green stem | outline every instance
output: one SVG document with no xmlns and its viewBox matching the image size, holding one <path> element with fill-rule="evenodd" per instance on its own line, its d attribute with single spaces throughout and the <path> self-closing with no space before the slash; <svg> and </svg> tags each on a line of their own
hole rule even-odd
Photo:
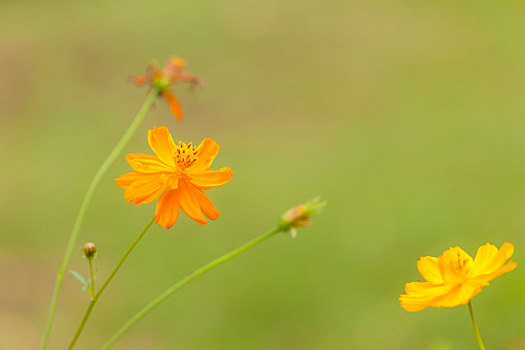
<svg viewBox="0 0 525 350">
<path fill-rule="evenodd" d="M 146 225 L 143 229 L 138 236 L 128 248 L 115 267 L 100 288 L 88 305 L 88 307 L 76 331 L 74 336 L 69 345 L 68 349 L 72 349 L 79 337 L 95 305 L 100 297 L 104 291 L 116 274 L 130 253 L 143 237 L 148 230 L 154 222 L 154 218 L 152 218 Z"/>
<path fill-rule="evenodd" d="M 79 230 L 82 224 L 88 207 L 90 203 L 96 188 L 104 175 L 108 169 L 125 147 L 140 125 L 149 109 L 158 95 L 156 90 L 154 88 L 147 96 L 142 106 L 138 112 L 135 118 L 121 139 L 105 160 L 97 171 L 88 188 L 76 218 L 65 252 L 64 256 L 59 266 L 56 277 L 56 281 L 54 290 L 44 329 L 41 345 L 42 350 L 46 349 L 47 343 L 50 335 L 64 276 L 79 234 Z"/>
<path fill-rule="evenodd" d="M 103 345 L 102 349 L 105 350 L 110 348 L 123 334 L 143 317 L 177 291 L 193 280 L 207 272 L 248 250 L 283 230 L 279 227 L 275 229 L 259 236 L 246 244 L 194 271 L 176 283 L 152 301 L 136 314 L 128 321 Z"/>
<path fill-rule="evenodd" d="M 95 295 L 95 282 L 93 268 L 93 261 L 92 263 L 93 257 L 89 257 L 91 258 L 88 258 L 90 273 L 90 288 L 91 300 L 93 300 Z"/>
<path fill-rule="evenodd" d="M 480 350 L 485 350 L 485 347 L 482 341 L 480 334 L 474 315 L 472 307 L 471 301 L 469 301 L 468 306 L 474 330 L 476 337 Z"/>
</svg>

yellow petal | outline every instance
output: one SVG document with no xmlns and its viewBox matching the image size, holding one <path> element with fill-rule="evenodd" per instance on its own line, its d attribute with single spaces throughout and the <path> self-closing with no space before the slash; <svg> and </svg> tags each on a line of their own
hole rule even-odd
<svg viewBox="0 0 525 350">
<path fill-rule="evenodd" d="M 445 283 L 455 283 L 463 281 L 465 272 L 471 268 L 473 261 L 471 257 L 464 251 L 459 247 L 452 247 L 444 252 L 442 256 L 438 257 L 438 262 L 441 268 L 443 279 Z"/>
<path fill-rule="evenodd" d="M 517 263 L 511 260 L 510 261 L 497 270 L 491 273 L 487 274 L 479 275 L 472 279 L 479 282 L 479 283 L 483 283 L 486 285 L 488 285 L 490 281 L 504 274 L 513 270 L 517 267 Z"/>
<path fill-rule="evenodd" d="M 437 298 L 433 302 L 432 300 L 431 306 L 439 308 L 448 308 L 466 304 L 476 295 L 481 292 L 482 286 L 476 283 L 470 283 L 466 282 L 455 285 L 450 291 L 442 296 Z"/>
<path fill-rule="evenodd" d="M 434 257 L 427 256 L 425 257 L 421 257 L 417 264 L 417 268 L 420 273 L 425 280 L 432 283 L 437 284 L 443 283 L 443 279 L 441 273 L 438 262 L 438 258 Z"/>
<path fill-rule="evenodd" d="M 502 268 L 505 263 L 513 254 L 514 250 L 514 246 L 510 243 L 504 243 L 499 250 L 493 245 L 487 243 L 479 248 L 475 258 L 472 270 L 472 277 L 492 274 Z"/>
<path fill-rule="evenodd" d="M 430 306 L 435 299 L 445 295 L 450 292 L 450 290 L 454 288 L 454 285 L 444 285 L 442 284 L 438 285 L 427 282 L 412 282 L 405 285 L 405 295 L 400 295 L 399 299 L 403 308 L 407 311 L 413 312 L 420 311 Z"/>
</svg>

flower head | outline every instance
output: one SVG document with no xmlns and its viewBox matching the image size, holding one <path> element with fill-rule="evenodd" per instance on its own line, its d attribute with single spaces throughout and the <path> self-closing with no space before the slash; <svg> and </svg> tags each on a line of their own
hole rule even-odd
<svg viewBox="0 0 525 350">
<path fill-rule="evenodd" d="M 312 224 L 311 217 L 317 214 L 326 206 L 326 202 L 322 202 L 318 196 L 310 201 L 300 205 L 295 206 L 287 211 L 281 216 L 279 220 L 279 224 L 283 232 L 291 232 L 292 238 L 296 238 L 296 229 L 302 227 L 308 226 Z"/>
<path fill-rule="evenodd" d="M 401 306 L 407 311 L 413 312 L 420 311 L 430 306 L 440 308 L 448 308 L 466 304 L 495 278 L 516 268 L 517 263 L 513 261 L 506 262 L 512 255 L 515 247 L 510 243 L 503 243 L 500 249 L 491 244 L 487 243 L 478 248 L 477 253 L 474 259 L 458 247 L 451 247 L 439 257 L 421 257 L 417 264 L 418 271 L 427 282 L 412 282 L 405 285 L 405 294 L 400 296 Z"/>
<path fill-rule="evenodd" d="M 89 242 L 88 242 L 84 244 L 83 249 L 84 256 L 89 259 L 91 259 L 95 254 L 97 249 L 95 243 Z"/>
<path fill-rule="evenodd" d="M 194 75 L 183 70 L 185 69 L 186 63 L 182 58 L 176 57 L 171 57 L 164 67 L 160 68 L 156 61 L 153 62 L 148 66 L 144 75 L 138 76 L 133 79 L 135 84 L 140 85 L 149 82 L 167 102 L 173 115 L 179 120 L 183 120 L 183 113 L 179 102 L 173 93 L 169 89 L 172 83 L 184 82 L 188 82 L 196 85 L 203 86 L 203 81 Z"/>
<path fill-rule="evenodd" d="M 204 139 L 199 146 L 194 146 L 191 142 L 187 144 L 180 142 L 175 144 L 168 129 L 165 126 L 149 130 L 148 137 L 149 144 L 156 156 L 139 153 L 128 154 L 126 158 L 129 164 L 135 171 L 123 175 L 115 180 L 117 185 L 126 190 L 124 197 L 128 202 L 132 202 L 136 205 L 150 203 L 158 198 L 155 214 L 155 221 L 161 226 L 168 229 L 175 223 L 181 209 L 189 217 L 201 225 L 208 223 L 203 214 L 211 220 L 217 219 L 220 213 L 215 207 L 204 191 L 214 187 L 219 187 L 230 181 L 233 173 L 229 167 L 224 167 L 216 171 L 210 169 L 211 164 L 218 153 L 219 147 L 215 141 L 210 138 Z"/>
</svg>

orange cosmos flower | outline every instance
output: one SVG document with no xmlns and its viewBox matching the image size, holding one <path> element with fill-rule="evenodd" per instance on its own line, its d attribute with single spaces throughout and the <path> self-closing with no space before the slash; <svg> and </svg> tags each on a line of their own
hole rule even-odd
<svg viewBox="0 0 525 350">
<path fill-rule="evenodd" d="M 499 250 L 496 246 L 488 243 L 479 247 L 474 259 L 458 247 L 451 247 L 439 257 L 421 257 L 417 264 L 418 270 L 427 282 L 412 282 L 405 285 L 405 294 L 400 296 L 401 305 L 406 311 L 413 312 L 420 311 L 430 306 L 440 308 L 448 308 L 466 304 L 495 278 L 516 268 L 517 263 L 513 261 L 506 262 L 512 255 L 515 247 L 510 243 L 504 243 Z"/>
<path fill-rule="evenodd" d="M 147 82 L 150 82 L 152 86 L 158 90 L 160 96 L 162 96 L 167 101 L 173 115 L 179 120 L 183 120 L 183 113 L 179 102 L 173 93 L 168 89 L 172 83 L 185 82 L 189 82 L 195 85 L 203 86 L 203 82 L 196 76 L 190 73 L 183 71 L 187 63 L 181 58 L 177 57 L 173 57 L 165 64 L 164 68 L 160 68 L 157 62 L 153 62 L 146 68 L 146 74 L 135 77 L 133 81 L 136 85 L 141 85 Z"/>
<path fill-rule="evenodd" d="M 176 146 L 168 129 L 165 126 L 149 130 L 148 137 L 149 144 L 156 156 L 139 153 L 128 154 L 126 158 L 129 164 L 135 171 L 123 175 L 115 180 L 117 185 L 126 190 L 124 198 L 135 205 L 150 203 L 159 197 L 155 212 L 155 221 L 161 226 L 168 229 L 175 223 L 181 209 L 189 217 L 201 225 L 208 223 L 203 214 L 211 220 L 217 219 L 220 213 L 203 191 L 215 187 L 219 187 L 230 181 L 233 173 L 229 167 L 224 167 L 217 171 L 210 170 L 210 166 L 218 153 L 219 147 L 215 141 L 210 138 L 204 139 L 197 148 L 191 142 L 187 144 L 180 142 Z"/>
</svg>

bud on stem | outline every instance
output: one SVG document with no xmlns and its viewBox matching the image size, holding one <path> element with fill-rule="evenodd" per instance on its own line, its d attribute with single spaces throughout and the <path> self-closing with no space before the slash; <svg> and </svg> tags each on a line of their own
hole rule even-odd
<svg viewBox="0 0 525 350">
<path fill-rule="evenodd" d="M 83 252 L 86 258 L 88 259 L 92 259 L 96 253 L 96 247 L 95 243 L 89 242 L 88 242 L 84 244 L 83 248 Z"/>
<path fill-rule="evenodd" d="M 280 227 L 283 232 L 291 232 L 292 238 L 296 238 L 296 229 L 302 227 L 308 226 L 312 224 L 311 217 L 316 215 L 326 206 L 326 202 L 322 202 L 318 196 L 312 200 L 308 202 L 294 207 L 285 212 L 280 218 L 279 223 Z"/>
</svg>

